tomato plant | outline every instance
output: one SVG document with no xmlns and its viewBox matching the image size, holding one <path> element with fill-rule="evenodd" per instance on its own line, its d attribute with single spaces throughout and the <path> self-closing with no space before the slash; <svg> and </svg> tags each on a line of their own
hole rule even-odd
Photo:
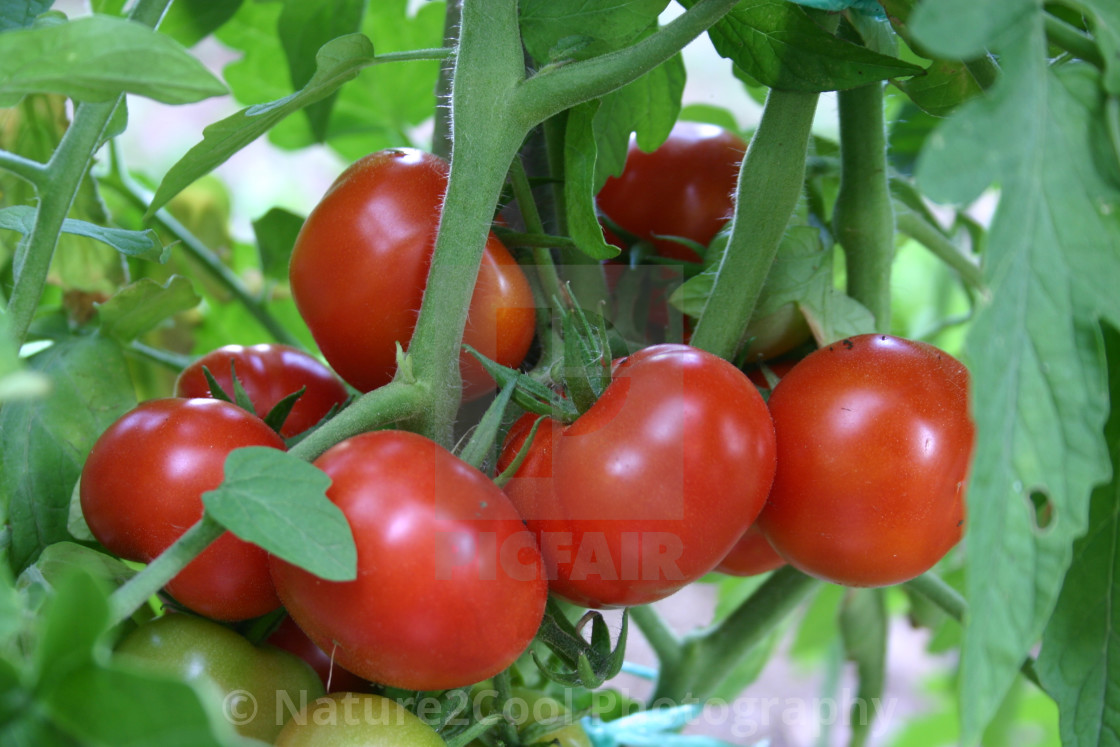
<svg viewBox="0 0 1120 747">
<path fill-rule="evenodd" d="M 202 493 L 221 485 L 225 459 L 235 448 L 260 445 L 283 450 L 283 440 L 260 419 L 227 402 L 209 399 L 166 398 L 145 402 L 122 416 L 97 439 L 83 467 L 80 488 L 81 510 L 94 536 L 110 551 L 126 559 L 148 562 L 156 557 L 203 515 Z M 199 613 L 220 620 L 242 620 L 263 614 L 280 606 L 269 576 L 267 552 L 230 534 L 224 535 L 185 568 L 167 586 L 167 591 L 178 601 Z"/>
<path fill-rule="evenodd" d="M 175 396 L 188 398 L 211 397 L 212 393 L 204 371 L 208 370 L 222 390 L 232 399 L 234 395 L 234 374 L 251 401 L 256 415 L 263 418 L 284 398 L 302 391 L 280 429 L 281 436 L 289 438 L 316 426 L 333 408 L 341 407 L 348 399 L 348 391 L 341 381 L 325 366 L 306 352 L 287 345 L 266 343 L 248 346 L 238 345 L 223 346 L 200 357 L 181 372 L 175 381 Z"/>
<path fill-rule="evenodd" d="M 1120 293 L 1120 116 L 1115 2 L 977 3 L 966 0 L 691 0 L 587 4 L 586 0 L 330 3 L 152 0 L 82 3 L 35 0 L 0 15 L 0 744 L 150 744 L 177 733 L 194 747 L 228 745 L 232 736 L 181 674 L 153 677 L 120 668 L 105 648 L 166 604 L 226 620 L 256 640 L 283 614 L 265 557 L 317 593 L 340 591 L 339 612 L 291 611 L 317 644 L 366 676 L 433 688 L 434 713 L 382 681 L 369 686 L 429 724 L 451 745 L 529 741 L 543 736 L 448 708 L 475 678 L 490 677 L 501 701 L 517 689 L 573 693 L 579 713 L 600 693 L 625 691 L 626 715 L 591 709 L 580 723 L 593 743 L 673 742 L 723 697 L 728 723 L 703 725 L 713 739 L 914 747 L 915 740 L 995 747 L 1077 744 L 1120 730 L 1120 688 L 1099 655 L 1114 643 L 1112 599 L 1120 451 Z M 340 410 L 326 403 L 280 438 L 231 405 L 206 404 L 224 423 L 177 440 L 177 424 L 127 437 L 118 423 L 149 416 L 201 354 L 246 340 L 287 347 L 334 367 L 353 395 Z M 774 489 L 762 488 L 764 469 L 728 455 L 758 403 L 740 389 L 742 374 L 692 391 L 695 370 L 655 368 L 650 342 L 678 341 L 738 369 L 813 349 L 773 390 Z M 376 485 L 318 469 L 340 444 L 406 433 L 426 441 L 426 467 L 378 461 Z M 548 578 L 507 584 L 467 563 L 436 579 L 437 562 L 484 555 L 503 531 Z M 752 580 L 706 573 L 726 561 L 753 521 L 788 563 Z M 780 710 L 754 715 L 742 694 L 768 661 L 794 655 L 800 664 L 771 686 Z M 376 630 L 377 651 L 409 679 L 344 656 L 350 632 Z M 414 514 L 464 529 L 427 545 L 398 508 L 429 484 Z M 802 672 L 837 717 L 791 712 Z M 505 518 L 489 520 L 436 511 L 482 502 Z M 928 343 L 973 394 L 943 384 Z M 635 627 L 652 649 L 648 670 L 634 662 Z M 421 551 L 390 552 L 391 527 Z M 268 373 L 285 395 L 302 386 Z M 499 366 L 463 357 L 465 343 Z M 542 413 L 532 446 L 517 448 Z M 856 418 L 877 401 L 886 414 Z M 585 606 L 624 606 L 612 616 Z"/>
<path fill-rule="evenodd" d="M 594 405 L 568 427 L 546 425 L 538 431 L 528 458 L 504 488 L 538 538 L 549 570 L 551 590 L 572 601 L 592 607 L 636 605 L 663 598 L 713 569 L 762 509 L 774 472 L 774 430 L 764 402 L 746 376 L 722 359 L 684 345 L 659 345 L 641 350 L 615 364 L 612 382 Z M 512 462 L 528 434 L 531 421 L 524 418 L 505 446 L 499 468 Z"/>
<path fill-rule="evenodd" d="M 756 523 L 751 525 L 719 563 L 716 570 L 722 573 L 735 576 L 753 576 L 774 570 L 784 565 L 786 561 L 774 549 Z"/>
<path fill-rule="evenodd" d="M 333 480 L 328 495 L 348 518 L 358 552 L 358 577 L 355 581 L 328 583 L 298 567 L 273 558 L 271 571 L 279 594 L 291 616 L 321 649 L 333 652 L 336 663 L 376 683 L 417 690 L 431 690 L 468 685 L 499 672 L 520 655 L 531 642 L 543 615 L 546 587 L 539 551 L 506 497 L 482 474 L 425 437 L 402 431 L 379 431 L 356 436 L 333 447 L 314 462 Z M 468 611 L 461 605 L 462 594 L 473 600 Z"/>
<path fill-rule="evenodd" d="M 689 247 L 661 236 L 681 237 L 706 247 L 731 216 L 738 168 L 747 146 L 737 134 L 713 125 L 680 121 L 673 128 L 665 142 L 652 152 L 643 152 L 632 139 L 627 154 L 624 169 L 619 176 L 609 178 L 597 196 L 598 207 L 613 221 L 630 233 L 653 244 L 660 256 L 691 262 L 699 261 L 699 256 Z"/>
<path fill-rule="evenodd" d="M 327 360 L 353 386 L 365 392 L 389 382 L 396 370 L 396 344 L 408 348 L 425 286 L 447 178 L 447 162 L 416 149 L 396 149 L 376 152 L 354 163 L 335 181 L 303 225 L 292 253 L 290 271 L 292 292 L 301 313 Z M 531 291 L 522 271 L 495 236 L 488 239 L 473 296 L 464 341 L 503 365 L 519 366 L 534 335 L 535 314 Z M 464 354 L 461 360 L 466 398 L 477 397 L 494 386 L 474 357 Z"/>
<path fill-rule="evenodd" d="M 803 571 L 837 583 L 858 586 L 882 586 L 907 581 L 932 567 L 959 541 L 964 531 L 965 495 L 975 436 L 970 408 L 969 373 L 955 358 L 928 344 L 877 334 L 850 337 L 815 351 L 795 365 L 779 382 L 768 401 L 777 434 L 778 468 L 769 498 L 757 522 L 777 552 Z"/>
<path fill-rule="evenodd" d="M 271 743 L 278 736 L 285 721 L 303 705 L 323 695 L 322 686 L 315 672 L 301 658 L 276 648 L 256 646 L 229 628 L 199 617 L 172 613 L 143 624 L 129 633 L 117 644 L 114 655 L 117 660 L 216 688 L 212 694 L 215 706 L 222 708 L 241 734 Z"/>
</svg>

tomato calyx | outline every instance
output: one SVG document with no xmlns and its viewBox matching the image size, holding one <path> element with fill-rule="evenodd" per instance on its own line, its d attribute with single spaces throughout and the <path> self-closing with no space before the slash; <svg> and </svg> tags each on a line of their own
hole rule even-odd
<svg viewBox="0 0 1120 747">
<path fill-rule="evenodd" d="M 620 672 L 623 664 L 628 630 L 628 612 L 624 611 L 618 639 L 612 649 L 609 628 L 600 611 L 590 610 L 573 623 L 566 614 L 563 606 L 550 596 L 546 606 L 544 618 L 537 634 L 537 640 L 546 645 L 559 661 L 558 665 L 543 660 L 534 649 L 531 654 L 541 672 L 550 680 L 569 687 L 597 688 Z M 584 632 L 589 624 L 591 628 L 590 639 L 585 637 Z"/>
</svg>

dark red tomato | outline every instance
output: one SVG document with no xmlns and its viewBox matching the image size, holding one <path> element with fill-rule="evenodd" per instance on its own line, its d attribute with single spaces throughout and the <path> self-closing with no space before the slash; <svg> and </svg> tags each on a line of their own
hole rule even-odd
<svg viewBox="0 0 1120 747">
<path fill-rule="evenodd" d="M 652 242 L 661 256 L 693 262 L 700 260 L 695 252 L 680 243 L 651 237 L 655 235 L 681 236 L 706 247 L 732 215 L 734 193 L 740 164 L 747 146 L 737 135 L 714 125 L 678 121 L 665 143 L 651 153 L 642 152 L 632 138 L 623 172 L 619 176 L 608 179 L 597 198 L 599 208 L 617 224 L 632 234 Z"/>
<path fill-rule="evenodd" d="M 903 582 L 928 570 L 960 540 L 965 516 L 964 499 L 975 435 L 970 412 L 968 371 L 959 361 L 931 345 L 876 333 L 842 340 L 809 354 L 781 379 L 768 400 L 777 433 L 778 468 L 771 494 L 757 523 L 774 547 L 792 565 L 824 580 L 852 586 L 881 586 Z"/>
<path fill-rule="evenodd" d="M 538 430 L 527 458 L 504 488 L 540 541 L 553 592 L 575 603 L 591 607 L 629 606 L 660 600 L 713 569 L 756 518 L 766 498 L 775 469 L 774 429 L 764 401 L 745 375 L 725 360 L 686 345 L 667 345 L 649 347 L 616 363 L 614 379 L 597 402 L 568 427 L 546 420 Z M 508 466 L 526 439 L 534 416 L 526 416 L 509 432 L 498 466 Z"/>
<path fill-rule="evenodd" d="M 317 646 L 290 617 L 285 617 L 276 629 L 267 638 L 267 643 L 297 656 L 313 668 L 328 692 L 358 692 L 369 688 L 365 680 L 335 664 L 330 654 Z"/>
<path fill-rule="evenodd" d="M 376 431 L 355 436 L 329 449 L 314 462 L 333 480 L 327 494 L 348 518 L 358 551 L 358 578 L 349 582 L 328 582 L 278 559 L 271 560 L 275 586 L 290 615 L 321 649 L 333 652 L 336 663 L 362 677 L 381 684 L 413 690 L 437 690 L 473 684 L 506 668 L 529 646 L 542 620 L 547 591 L 539 549 L 506 496 L 482 473 L 425 437 L 401 431 Z"/>
<path fill-rule="evenodd" d="M 328 368 L 308 353 L 283 344 L 259 344 L 250 346 L 228 345 L 204 355 L 181 372 L 175 383 L 175 395 L 181 397 L 211 397 L 211 391 L 203 370 L 207 368 L 224 391 L 232 398 L 234 394 L 233 377 L 234 370 L 259 417 L 265 417 L 272 408 L 287 396 L 304 389 L 281 428 L 281 435 L 290 438 L 315 426 L 335 406 L 341 407 L 348 397 L 348 391 L 340 379 Z"/>
<path fill-rule="evenodd" d="M 290 282 L 296 304 L 327 361 L 350 385 L 367 392 L 390 381 L 396 370 L 395 344 L 406 348 L 412 336 L 428 274 L 448 172 L 448 164 L 436 156 L 413 149 L 395 149 L 376 152 L 354 163 L 340 176 L 309 215 L 295 243 L 290 265 Z M 531 289 L 522 270 L 492 233 L 484 250 L 463 341 L 505 366 L 516 367 L 523 361 L 534 334 L 535 314 Z M 465 353 L 460 360 L 467 398 L 477 397 L 493 388 L 493 382 L 473 357 Z"/>
<path fill-rule="evenodd" d="M 285 447 L 280 437 L 260 419 L 232 404 L 220 400 L 169 398 L 146 401 L 121 417 L 98 437 L 83 467 L 80 484 L 80 498 L 83 514 L 94 536 L 110 551 L 128 560 L 150 562 L 204 515 L 201 494 L 221 485 L 225 459 L 236 448 L 247 446 Z M 230 621 L 253 618 L 280 606 L 270 579 L 267 552 L 226 532 L 180 572 L 165 589 L 178 601 L 195 612 L 214 619 Z"/>
<path fill-rule="evenodd" d="M 785 560 L 776 552 L 759 529 L 754 523 L 742 536 L 715 569 L 724 574 L 743 577 L 757 575 L 774 570 L 786 564 Z"/>
</svg>

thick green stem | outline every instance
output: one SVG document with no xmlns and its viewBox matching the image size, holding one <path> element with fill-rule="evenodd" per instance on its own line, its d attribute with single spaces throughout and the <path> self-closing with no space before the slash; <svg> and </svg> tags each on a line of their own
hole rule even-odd
<svg viewBox="0 0 1120 747">
<path fill-rule="evenodd" d="M 190 562 L 226 531 L 223 526 L 205 515 L 141 571 L 113 592 L 109 599 L 111 620 L 114 625 L 123 621 L 167 584 Z"/>
<path fill-rule="evenodd" d="M 846 257 L 848 295 L 861 303 L 873 314 L 877 331 L 888 332 L 890 324 L 890 281 L 894 250 L 894 222 L 893 203 L 889 191 L 886 152 L 886 137 L 883 100 L 883 83 L 874 83 L 838 93 L 841 160 L 841 181 L 834 214 L 834 229 Z"/>
<path fill-rule="evenodd" d="M 707 630 L 684 640 L 679 659 L 662 663 L 661 671 L 651 701 L 681 703 L 708 698 L 730 674 L 752 647 L 759 643 L 813 591 L 819 587 L 821 582 L 787 566 L 777 570 L 749 597 L 727 617 Z"/>
<path fill-rule="evenodd" d="M 652 648 L 662 668 L 667 667 L 671 668 L 678 663 L 682 655 L 681 642 L 679 638 L 652 606 L 644 605 L 630 608 L 629 612 L 630 616 Z"/>
<path fill-rule="evenodd" d="M 29 176 L 33 172 L 40 200 L 33 229 L 22 246 L 14 264 L 14 285 L 7 309 L 7 315 L 10 333 L 18 346 L 24 342 L 38 306 L 63 225 L 91 162 L 92 156 L 104 140 L 106 130 L 123 95 L 103 103 L 84 103 L 78 106 L 73 119 L 47 165 L 42 170 L 23 168 Z M 171 0 L 140 0 L 130 14 L 131 19 L 152 27 L 156 26 Z"/>
<path fill-rule="evenodd" d="M 730 360 L 734 358 L 744 340 L 748 323 L 791 216 L 802 193 L 809 138 L 819 96 L 815 93 L 770 90 L 759 125 L 749 145 L 739 175 L 736 201 L 728 243 L 718 269 L 713 289 L 691 339 L 691 344 Z"/>
<path fill-rule="evenodd" d="M 1043 13 L 1047 42 L 1065 50 L 1080 59 L 1102 70 L 1107 66 L 1105 60 L 1094 40 L 1082 31 L 1050 13 Z"/>
<path fill-rule="evenodd" d="M 435 92 L 437 99 L 432 141 L 432 152 L 445 159 L 449 158 L 451 150 L 451 132 L 450 109 L 442 104 L 450 98 L 452 77 L 454 69 L 454 57 L 449 55 L 441 64 Z M 449 0 L 446 4 L 444 23 L 444 45 L 448 48 L 454 48 L 457 38 L 463 0 Z"/>
</svg>

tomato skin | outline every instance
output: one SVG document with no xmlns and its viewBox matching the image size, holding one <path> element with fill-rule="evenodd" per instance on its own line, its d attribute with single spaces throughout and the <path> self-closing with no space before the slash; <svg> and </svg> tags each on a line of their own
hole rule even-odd
<svg viewBox="0 0 1120 747">
<path fill-rule="evenodd" d="M 969 372 L 958 360 L 928 344 L 880 334 L 854 336 L 815 351 L 794 366 L 777 385 L 768 401 L 777 432 L 778 468 L 770 497 L 757 522 L 773 546 L 790 564 L 807 573 L 835 583 L 853 586 L 884 586 L 908 580 L 928 570 L 960 540 L 965 516 L 964 499 L 976 431 L 969 410 Z"/>
<path fill-rule="evenodd" d="M 296 305 L 328 362 L 346 381 L 363 392 L 389 383 L 396 370 L 396 342 L 406 348 L 413 332 L 427 279 L 449 167 L 441 158 L 410 148 L 378 151 L 359 160 L 342 173 L 308 217 L 296 240 L 288 271 Z M 525 275 L 493 233 L 486 243 L 463 340 L 502 365 L 517 367 L 526 355 L 534 334 L 535 314 L 531 290 Z M 465 352 L 460 359 L 465 398 L 475 398 L 493 389 L 493 382 L 474 358 Z"/>
<path fill-rule="evenodd" d="M 348 389 L 334 373 L 311 355 L 293 347 L 280 344 L 258 344 L 253 346 L 229 345 L 214 350 L 199 358 L 181 372 L 175 383 L 175 396 L 190 398 L 212 397 L 211 391 L 203 369 L 207 368 L 224 391 L 232 398 L 234 394 L 233 375 L 234 371 L 253 405 L 256 415 L 262 418 L 283 399 L 305 387 L 304 392 L 295 403 L 280 431 L 283 438 L 290 438 L 315 426 L 334 406 L 341 407 L 348 399 Z"/>
<path fill-rule="evenodd" d="M 786 565 L 786 561 L 776 552 L 762 533 L 757 524 L 753 524 L 742 536 L 714 570 L 727 575 L 744 577 L 762 574 Z"/>
<path fill-rule="evenodd" d="M 739 166 L 746 149 L 746 143 L 734 133 L 712 125 L 678 121 L 665 143 L 651 153 L 642 152 L 632 137 L 623 171 L 618 177 L 609 178 L 597 196 L 598 207 L 618 225 L 641 238 L 651 241 L 661 256 L 691 262 L 699 261 L 699 257 L 692 249 L 673 241 L 652 238 L 655 234 L 685 237 L 706 247 L 731 216 Z"/>
<path fill-rule="evenodd" d="M 358 579 L 348 582 L 327 582 L 274 557 L 271 562 L 274 583 L 290 615 L 321 649 L 334 652 L 337 664 L 368 680 L 405 689 L 434 690 L 470 685 L 503 670 L 527 648 L 542 621 L 547 592 L 539 550 L 505 495 L 486 476 L 425 437 L 401 431 L 376 431 L 355 436 L 329 449 L 314 462 L 333 480 L 327 494 L 348 518 L 358 550 Z"/>
<path fill-rule="evenodd" d="M 766 498 L 775 470 L 774 431 L 766 405 L 745 374 L 715 355 L 683 345 L 663 344 L 644 349 L 616 363 L 614 380 L 595 404 L 567 428 L 552 420 L 541 424 L 527 458 L 504 489 L 538 537 L 554 593 L 587 607 L 614 607 L 648 603 L 667 596 L 713 569 L 754 521 Z M 524 442 L 534 418 L 526 416 L 509 433 L 498 465 L 501 470 L 513 460 Z"/>
<path fill-rule="evenodd" d="M 319 677 L 327 692 L 356 692 L 368 689 L 369 683 L 333 662 L 330 654 L 317 646 L 290 617 L 285 617 L 265 641 L 269 644 L 297 656 L 311 666 Z"/>
<path fill-rule="evenodd" d="M 333 693 L 309 703 L 308 707 L 289 719 L 274 743 L 278 747 L 445 747 L 445 743 L 437 732 L 400 704 L 389 698 L 374 694 L 338 692 Z"/>
<path fill-rule="evenodd" d="M 124 559 L 150 562 L 202 517 L 202 493 L 221 485 L 225 459 L 234 449 L 245 446 L 285 447 L 280 437 L 260 419 L 230 403 L 211 399 L 168 398 L 146 401 L 116 420 L 96 441 L 83 468 L 80 487 L 81 510 L 93 534 L 105 548 Z M 232 621 L 259 616 L 280 606 L 269 576 L 267 552 L 226 532 L 185 567 L 165 588 L 175 599 L 192 610 L 213 619 Z"/>
<path fill-rule="evenodd" d="M 256 646 L 229 628 L 208 620 L 190 615 L 172 613 L 145 623 L 127 634 L 117 645 L 114 655 L 116 661 L 175 676 L 187 681 L 210 680 L 217 686 L 215 706 L 224 708 L 240 734 L 271 743 L 281 730 L 282 723 L 289 714 L 287 703 L 293 703 L 296 708 L 321 696 L 324 690 L 315 672 L 303 661 L 290 653 L 268 646 Z"/>
</svg>

